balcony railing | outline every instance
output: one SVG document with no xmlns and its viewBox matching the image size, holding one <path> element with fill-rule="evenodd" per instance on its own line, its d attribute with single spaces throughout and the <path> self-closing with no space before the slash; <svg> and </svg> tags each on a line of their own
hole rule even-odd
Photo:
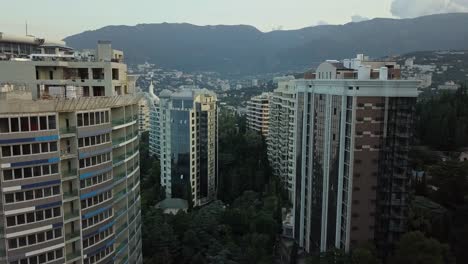
<svg viewBox="0 0 468 264">
<path fill-rule="evenodd" d="M 77 210 L 73 211 L 72 211 L 64 214 L 64 219 L 66 220 L 78 217 L 79 215 L 79 211 Z"/>
<path fill-rule="evenodd" d="M 117 126 L 117 125 L 121 125 L 125 124 L 125 119 L 123 118 L 119 118 L 121 119 L 116 119 L 112 120 L 112 125 Z"/>
<path fill-rule="evenodd" d="M 64 128 L 60 128 L 60 134 L 69 134 L 76 133 L 76 127 L 62 127 Z"/>
<path fill-rule="evenodd" d="M 116 182 L 126 177 L 126 173 L 124 172 L 119 174 L 115 176 L 114 177 L 114 182 Z"/>
<path fill-rule="evenodd" d="M 78 191 L 74 190 L 75 191 L 64 191 L 63 194 L 64 199 L 68 199 L 73 198 L 78 196 Z"/>
<path fill-rule="evenodd" d="M 65 239 L 67 240 L 71 240 L 72 239 L 80 236 L 80 232 L 76 231 L 65 235 Z"/>
<path fill-rule="evenodd" d="M 68 261 L 74 259 L 75 259 L 81 256 L 81 253 L 79 251 L 75 251 L 75 252 L 70 253 L 66 255 L 67 262 Z"/>
<path fill-rule="evenodd" d="M 125 154 L 121 155 L 120 155 L 116 157 L 113 157 L 113 164 L 119 163 L 120 162 L 124 160 L 125 160 Z"/>
<path fill-rule="evenodd" d="M 62 178 L 65 178 L 77 176 L 77 170 L 75 169 L 71 169 L 73 170 L 63 171 L 62 172 Z"/>
</svg>

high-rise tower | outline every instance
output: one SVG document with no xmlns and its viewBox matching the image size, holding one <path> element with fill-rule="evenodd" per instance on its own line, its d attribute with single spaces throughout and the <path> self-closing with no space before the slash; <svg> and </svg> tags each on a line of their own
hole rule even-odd
<svg viewBox="0 0 468 264">
<path fill-rule="evenodd" d="M 110 42 L 99 42 L 97 50 L 84 53 L 77 53 L 67 47 L 40 47 L 41 53 L 31 54 L 26 58 L 0 61 L 0 182 L 1 186 L 0 221 L 0 263 L 142 263 L 141 244 L 140 184 L 139 173 L 138 99 L 135 95 L 134 77 L 127 75 L 127 69 L 123 61 L 123 53 L 112 49 Z"/>
<path fill-rule="evenodd" d="M 205 89 L 186 89 L 174 93 L 167 90 L 162 91 L 159 96 L 160 102 L 155 108 L 153 115 L 157 119 L 157 123 L 152 134 L 158 136 L 153 138 L 151 149 L 153 153 L 159 156 L 161 164 L 161 183 L 166 189 L 166 198 L 180 198 L 190 201 L 197 207 L 215 199 L 217 190 L 218 160 L 217 99 L 215 94 Z"/>
</svg>

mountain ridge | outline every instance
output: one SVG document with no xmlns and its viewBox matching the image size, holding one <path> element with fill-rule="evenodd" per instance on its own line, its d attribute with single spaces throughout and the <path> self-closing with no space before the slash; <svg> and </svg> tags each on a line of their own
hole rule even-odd
<svg viewBox="0 0 468 264">
<path fill-rule="evenodd" d="M 357 53 L 365 53 L 374 57 L 400 54 L 422 50 L 468 49 L 468 27 L 464 27 L 468 22 L 468 13 L 453 13 L 427 16 L 410 19 L 377 18 L 360 22 L 352 22 L 341 25 L 320 25 L 300 29 L 263 32 L 252 26 L 246 25 L 218 25 L 200 26 L 187 23 L 142 23 L 134 26 L 114 25 L 73 35 L 64 39 L 68 45 L 78 49 L 93 48 L 98 40 L 111 40 L 114 48 L 124 50 L 128 63 L 141 63 L 148 61 L 162 67 L 190 71 L 217 71 L 222 73 L 245 74 L 302 70 L 325 59 L 340 59 L 353 56 Z"/>
</svg>

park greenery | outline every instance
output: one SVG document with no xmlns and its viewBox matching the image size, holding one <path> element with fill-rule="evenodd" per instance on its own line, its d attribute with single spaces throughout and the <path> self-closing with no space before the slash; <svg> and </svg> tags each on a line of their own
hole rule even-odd
<svg viewBox="0 0 468 264">
<path fill-rule="evenodd" d="M 166 215 L 154 206 L 165 197 L 161 187 L 159 161 L 149 155 L 148 144 L 140 144 L 141 162 L 143 233 L 143 243 L 144 263 L 226 263 L 230 264 L 255 263 L 273 263 L 278 259 L 277 255 L 281 230 L 282 208 L 291 206 L 279 180 L 273 176 L 267 159 L 265 139 L 260 135 L 247 130 L 245 118 L 223 109 L 219 114 L 219 155 L 218 200 L 200 208 L 193 208 L 175 215 Z M 348 253 L 336 250 L 307 257 L 306 264 L 357 264 L 404 263 L 417 264 L 421 263 L 436 264 L 468 263 L 468 162 L 458 162 L 454 154 L 468 147 L 468 92 L 463 88 L 456 93 L 433 94 L 418 101 L 415 119 L 415 144 L 419 147 L 414 147 L 410 154 L 410 165 L 412 169 L 424 172 L 422 177 L 412 179 L 408 221 L 408 233 L 404 234 L 386 259 L 382 259 L 372 243 L 353 249 Z M 148 134 L 142 134 L 141 142 L 148 142 Z M 442 160 L 439 153 L 447 154 Z"/>
<path fill-rule="evenodd" d="M 180 212 L 175 215 L 164 214 L 153 206 L 165 197 L 159 181 L 160 173 L 159 161 L 149 155 L 147 144 L 141 144 L 141 160 L 143 232 L 143 245 L 144 263 L 225 263 L 229 264 L 244 263 L 273 263 L 277 238 L 281 230 L 281 208 L 287 206 L 288 202 L 282 186 L 276 178 L 272 177 L 266 154 L 266 144 L 261 135 L 245 130 L 245 119 L 230 112 L 221 111 L 219 118 L 219 181 L 218 200 L 200 208 L 190 208 L 188 212 Z M 142 134 L 142 141 L 147 140 L 148 134 Z"/>
</svg>

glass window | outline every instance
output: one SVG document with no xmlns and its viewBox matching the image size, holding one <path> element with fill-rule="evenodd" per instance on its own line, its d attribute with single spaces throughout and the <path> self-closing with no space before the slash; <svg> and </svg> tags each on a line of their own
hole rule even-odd
<svg viewBox="0 0 468 264">
<path fill-rule="evenodd" d="M 17 248 L 17 240 L 15 237 L 14 239 L 10 239 L 9 242 L 9 248 Z"/>
<path fill-rule="evenodd" d="M 19 132 L 19 119 L 17 118 L 10 118 L 10 128 L 11 132 Z"/>
<path fill-rule="evenodd" d="M 12 180 L 13 179 L 12 170 L 4 170 L 3 173 L 4 181 Z"/>
<path fill-rule="evenodd" d="M 0 118 L 0 133 L 9 133 L 9 125 L 8 118 Z"/>
<path fill-rule="evenodd" d="M 27 222 L 30 223 L 36 222 L 35 221 L 35 214 L 33 213 L 27 213 L 26 218 L 27 218 Z"/>
<path fill-rule="evenodd" d="M 15 194 L 15 198 L 16 202 L 24 201 L 24 193 L 22 192 L 18 192 L 16 193 Z"/>
<path fill-rule="evenodd" d="M 41 221 L 45 219 L 44 218 L 43 211 L 36 211 L 36 219 L 37 221 Z"/>
<path fill-rule="evenodd" d="M 46 187 L 45 189 L 44 187 L 44 197 L 46 197 L 51 196 L 52 192 L 52 191 L 50 187 Z"/>
<path fill-rule="evenodd" d="M 51 115 L 49 116 L 48 117 L 49 129 L 51 130 L 56 129 L 56 117 L 55 115 Z"/>
<path fill-rule="evenodd" d="M 37 154 L 40 153 L 40 145 L 39 143 L 36 143 L 32 144 L 32 152 L 33 154 Z"/>
<path fill-rule="evenodd" d="M 20 214 L 22 215 L 17 215 L 17 224 L 20 225 L 24 224 L 26 223 L 25 216 L 24 214 Z"/>
<path fill-rule="evenodd" d="M 50 169 L 49 165 L 44 165 L 42 166 L 43 174 L 45 175 L 49 175 L 50 173 Z"/>
<path fill-rule="evenodd" d="M 50 144 L 50 152 L 56 152 L 57 150 L 57 142 L 52 142 L 48 143 Z"/>
<path fill-rule="evenodd" d="M 33 168 L 33 173 L 35 177 L 40 176 L 42 175 L 41 170 L 41 166 L 37 166 Z"/>
<path fill-rule="evenodd" d="M 44 233 L 40 232 L 42 233 L 38 233 L 37 235 L 37 239 L 38 243 L 44 242 L 45 241 L 45 237 Z"/>
<path fill-rule="evenodd" d="M 38 117 L 34 116 L 35 117 L 30 117 L 30 127 L 31 131 L 38 131 Z"/>
<path fill-rule="evenodd" d="M 92 112 L 89 114 L 90 118 L 90 125 L 95 125 L 95 113 Z"/>
<path fill-rule="evenodd" d="M 32 190 L 29 190 L 25 192 L 26 198 L 26 200 L 33 200 L 34 198 L 34 194 Z"/>
<path fill-rule="evenodd" d="M 24 168 L 23 170 L 23 174 L 24 178 L 28 178 L 32 177 L 32 168 Z"/>
<path fill-rule="evenodd" d="M 49 144 L 47 143 L 41 143 L 41 152 L 44 153 L 49 152 Z"/>
<path fill-rule="evenodd" d="M 13 151 L 13 155 L 16 156 L 20 156 L 21 154 L 21 146 L 19 145 L 14 145 L 13 147 L 12 145 Z"/>
<path fill-rule="evenodd" d="M 18 243 L 19 247 L 22 247 L 27 245 L 26 237 L 19 237 L 18 239 Z"/>
<path fill-rule="evenodd" d="M 11 217 L 7 217 L 7 226 L 12 226 L 16 225 L 15 218 L 15 216 L 9 216 Z"/>
<path fill-rule="evenodd" d="M 77 124 L 79 127 L 83 126 L 83 116 L 80 112 L 78 115 L 77 113 Z"/>
<path fill-rule="evenodd" d="M 47 117 L 45 116 L 41 116 L 39 117 L 40 125 L 40 130 L 45 130 L 49 129 L 47 127 Z"/>
<path fill-rule="evenodd" d="M 29 118 L 27 117 L 21 117 L 20 119 L 21 127 L 21 131 L 29 131 Z"/>
<path fill-rule="evenodd" d="M 42 189 L 36 189 L 35 192 L 35 197 L 36 199 L 41 198 L 43 197 L 43 193 Z"/>
<path fill-rule="evenodd" d="M 14 194 L 5 194 L 5 202 L 8 203 L 13 203 L 14 201 Z"/>
<path fill-rule="evenodd" d="M 51 173 L 53 174 L 58 173 L 58 164 L 51 164 Z"/>
<path fill-rule="evenodd" d="M 79 138 L 78 141 L 78 147 L 83 147 L 83 138 Z"/>
<path fill-rule="evenodd" d="M 84 121 L 83 119 L 84 123 L 84 126 L 88 126 L 89 124 L 89 114 L 88 113 L 84 113 L 84 118 L 83 116 Z"/>
<path fill-rule="evenodd" d="M 29 235 L 28 238 L 28 243 L 31 245 L 36 244 L 36 236 L 34 235 Z"/>
<path fill-rule="evenodd" d="M 27 155 L 31 154 L 31 145 L 29 144 L 24 144 L 26 145 L 22 145 L 22 153 L 23 155 Z"/>
<path fill-rule="evenodd" d="M 11 156 L 11 147 L 9 146 L 2 146 L 2 155 L 3 157 L 7 157 Z"/>
</svg>

